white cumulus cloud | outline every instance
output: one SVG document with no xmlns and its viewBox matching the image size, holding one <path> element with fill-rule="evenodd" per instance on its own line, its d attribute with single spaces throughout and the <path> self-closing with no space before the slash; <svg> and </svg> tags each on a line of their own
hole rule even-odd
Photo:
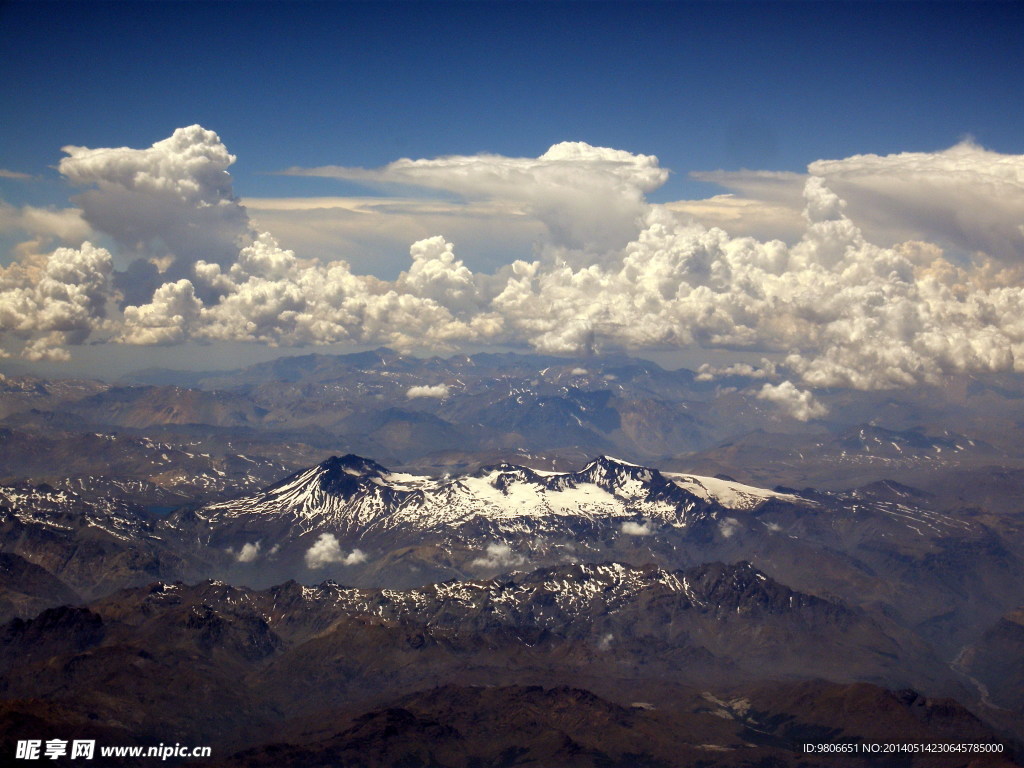
<svg viewBox="0 0 1024 768">
<path fill-rule="evenodd" d="M 64 344 L 81 344 L 94 331 L 105 328 L 109 302 L 116 297 L 110 281 L 113 265 L 110 252 L 85 241 L 81 248 L 57 248 L 50 256 L 31 255 L 0 270 L 0 332 L 29 339 L 22 355 L 30 359 L 67 359 L 67 352 L 59 350 Z"/>
<path fill-rule="evenodd" d="M 261 548 L 261 543 L 257 541 L 258 542 L 246 542 L 236 556 L 237 561 L 240 562 L 246 563 L 255 561 L 259 556 Z"/>
<path fill-rule="evenodd" d="M 347 566 L 364 562 L 368 559 L 368 555 L 358 548 L 355 548 L 345 557 L 344 562 Z"/>
<path fill-rule="evenodd" d="M 789 381 L 784 381 L 777 385 L 766 383 L 757 393 L 756 397 L 776 404 L 797 420 L 804 421 L 825 416 L 828 412 L 827 408 L 816 400 L 811 392 L 799 389 Z"/>
<path fill-rule="evenodd" d="M 434 385 L 421 385 L 410 387 L 407 391 L 406 396 L 411 399 L 416 398 L 430 398 L 443 399 L 449 396 L 449 388 L 445 383 Z"/>
<path fill-rule="evenodd" d="M 520 554 L 515 552 L 508 544 L 502 543 L 492 543 L 487 545 L 485 555 L 475 559 L 471 562 L 471 566 L 485 568 L 501 568 L 518 565 L 525 562 L 525 558 Z"/>
<path fill-rule="evenodd" d="M 718 526 L 720 534 L 725 538 L 730 538 L 740 531 L 741 527 L 739 522 L 737 519 L 730 517 L 725 517 L 719 521 Z"/>
<path fill-rule="evenodd" d="M 633 521 L 624 521 L 621 526 L 621 532 L 626 535 L 633 536 L 647 536 L 653 534 L 653 529 L 650 523 L 647 521 L 640 523 Z"/>
<path fill-rule="evenodd" d="M 319 569 L 338 562 L 347 566 L 367 561 L 367 555 L 359 549 L 355 549 L 348 554 L 344 553 L 336 536 L 328 533 L 322 533 L 317 540 L 307 551 L 305 555 L 306 566 L 311 569 Z"/>
<path fill-rule="evenodd" d="M 756 379 L 774 378 L 777 374 L 776 364 L 762 357 L 760 366 L 754 366 L 748 363 L 736 363 L 724 366 L 714 366 L 704 363 L 698 369 L 698 374 L 695 378 L 699 381 L 712 381 L 717 378 L 727 376 L 739 376 Z"/>
<path fill-rule="evenodd" d="M 196 296 L 192 283 L 184 278 L 173 283 L 165 283 L 154 292 L 151 302 L 141 306 L 127 306 L 124 310 L 123 340 L 127 343 L 145 345 L 175 344 L 185 340 L 201 315 L 202 303 Z"/>
<path fill-rule="evenodd" d="M 60 332 L 53 332 L 34 338 L 25 345 L 22 351 L 22 357 L 31 361 L 40 361 L 65 362 L 70 360 L 70 354 L 66 349 L 67 339 L 66 335 Z"/>
</svg>

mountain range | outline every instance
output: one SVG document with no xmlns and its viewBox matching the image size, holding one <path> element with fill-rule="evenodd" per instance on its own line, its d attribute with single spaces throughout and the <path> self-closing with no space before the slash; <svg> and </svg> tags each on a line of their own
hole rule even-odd
<svg viewBox="0 0 1024 768">
<path fill-rule="evenodd" d="M 1024 709 L 1019 662 L 1024 646 L 1024 524 L 1017 501 L 1024 484 L 1016 426 L 1024 421 L 1024 391 L 1012 376 L 951 380 L 945 388 L 897 393 L 825 392 L 830 416 L 802 423 L 755 396 L 758 380 L 732 375 L 720 379 L 623 357 L 577 360 L 517 355 L 417 359 L 381 350 L 353 355 L 287 358 L 228 373 L 189 374 L 153 370 L 119 383 L 0 379 L 0 622 L 0 751 L 28 733 L 79 735 L 121 745 L 173 740 L 216 745 L 214 766 L 514 766 L 833 765 L 834 758 L 801 754 L 805 740 L 968 739 L 1002 744 L 1004 752 L 972 757 L 976 765 L 1006 765 L 1019 757 Z M 962 765 L 953 754 L 894 758 L 893 765 Z"/>
</svg>

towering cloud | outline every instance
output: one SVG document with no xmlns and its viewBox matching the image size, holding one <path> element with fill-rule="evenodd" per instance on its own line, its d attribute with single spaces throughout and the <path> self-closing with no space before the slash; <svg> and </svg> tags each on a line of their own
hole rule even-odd
<svg viewBox="0 0 1024 768">
<path fill-rule="evenodd" d="M 1024 251 L 1024 156 L 1000 154 L 983 148 L 968 140 L 942 151 L 901 153 L 885 156 L 866 154 L 835 160 L 817 160 L 808 166 L 809 175 L 817 177 L 848 204 L 845 209 L 870 241 L 889 245 L 910 240 L 931 241 L 966 258 L 978 253 L 1007 263 L 1018 264 Z M 809 176 L 802 174 L 764 171 L 692 172 L 691 177 L 721 185 L 738 194 L 671 204 L 675 208 L 707 222 L 748 234 L 768 232 L 787 239 L 800 236 L 793 214 L 801 208 L 800 193 Z"/>
<path fill-rule="evenodd" d="M 1024 156 L 1011 156 L 988 151 L 968 140 L 944 151 L 928 153 L 902 153 L 888 156 L 858 155 L 840 160 L 819 160 L 809 166 L 810 173 L 822 177 L 831 189 L 848 201 L 851 215 L 871 221 L 874 227 L 883 230 L 894 241 L 922 237 L 948 244 L 967 252 L 981 251 L 996 259 L 1019 264 L 1024 255 Z"/>
<path fill-rule="evenodd" d="M 661 186 L 668 178 L 667 170 L 660 168 L 656 157 L 590 145 L 583 142 L 562 142 L 536 158 L 511 158 L 497 155 L 449 156 L 432 159 L 401 159 L 379 169 L 369 169 L 328 166 L 308 169 L 292 168 L 285 172 L 292 175 L 322 176 L 378 184 L 395 184 L 433 189 L 456 194 L 468 200 L 498 200 L 539 218 L 547 227 L 556 245 L 591 251 L 602 251 L 621 247 L 635 235 L 638 223 L 646 209 L 645 194 Z"/>
<path fill-rule="evenodd" d="M 228 168 L 235 160 L 214 132 L 195 125 L 176 130 L 170 138 L 155 143 L 149 149 L 64 147 L 67 156 L 60 161 L 59 170 L 72 184 L 89 188 L 75 198 L 87 223 L 98 231 L 111 236 L 130 253 L 162 260 L 169 278 L 189 277 L 192 263 L 200 259 L 226 265 L 234 261 L 248 231 L 248 216 L 233 194 Z"/>
</svg>

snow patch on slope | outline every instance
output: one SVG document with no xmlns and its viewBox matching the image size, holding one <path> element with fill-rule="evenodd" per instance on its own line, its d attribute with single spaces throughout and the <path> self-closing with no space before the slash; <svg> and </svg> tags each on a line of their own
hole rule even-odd
<svg viewBox="0 0 1024 768">
<path fill-rule="evenodd" d="M 750 510 L 769 499 L 778 499 L 793 503 L 806 503 L 805 499 L 791 494 L 787 494 L 718 478 L 666 472 L 662 475 L 681 488 L 707 501 L 713 501 L 728 509 L 741 510 Z"/>
</svg>

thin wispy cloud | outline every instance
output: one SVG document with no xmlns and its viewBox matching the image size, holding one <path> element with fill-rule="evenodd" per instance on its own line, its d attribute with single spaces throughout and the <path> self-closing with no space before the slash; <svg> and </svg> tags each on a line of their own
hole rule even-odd
<svg viewBox="0 0 1024 768">
<path fill-rule="evenodd" d="M 0 201 L 0 232 L 16 233 L 36 238 L 39 242 L 52 240 L 64 244 L 79 245 L 94 233 L 82 216 L 82 211 L 77 208 L 45 208 L 31 205 L 13 206 Z"/>
<path fill-rule="evenodd" d="M 487 545 L 485 554 L 471 561 L 471 566 L 490 569 L 511 567 L 523 564 L 526 560 L 523 555 L 514 551 L 507 543 L 493 543 Z"/>
</svg>

